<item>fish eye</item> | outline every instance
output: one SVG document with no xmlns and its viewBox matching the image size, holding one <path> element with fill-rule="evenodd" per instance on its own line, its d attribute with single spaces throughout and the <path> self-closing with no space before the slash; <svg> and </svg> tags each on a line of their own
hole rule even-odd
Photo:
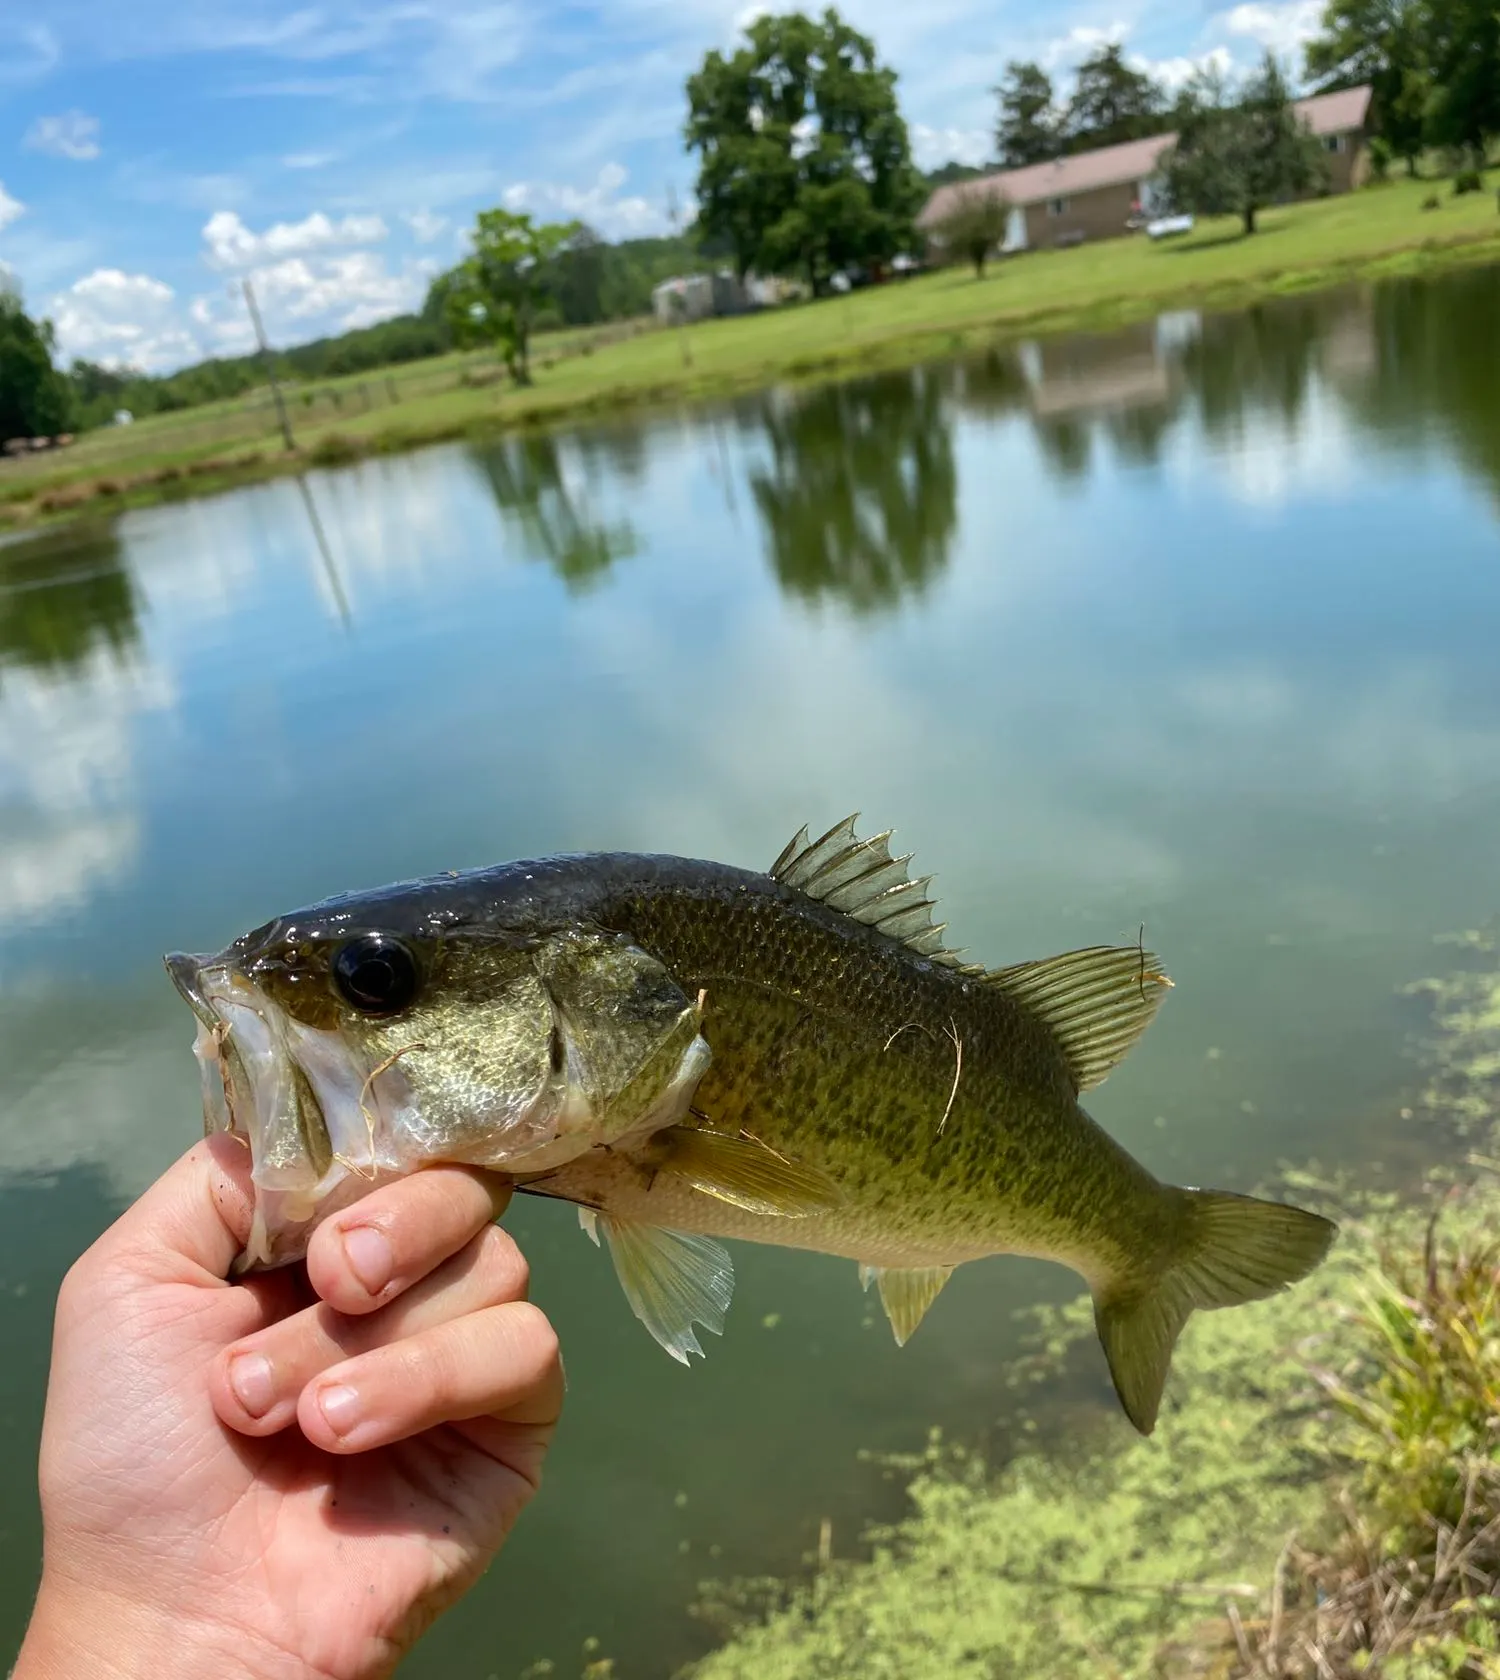
<svg viewBox="0 0 1500 1680">
<path fill-rule="evenodd" d="M 406 1008 L 415 998 L 419 987 L 419 974 L 415 958 L 405 944 L 390 934 L 376 932 L 361 935 L 349 941 L 337 952 L 332 965 L 332 977 L 338 992 L 350 1006 L 361 1013 L 374 1016 L 394 1015 Z"/>
</svg>

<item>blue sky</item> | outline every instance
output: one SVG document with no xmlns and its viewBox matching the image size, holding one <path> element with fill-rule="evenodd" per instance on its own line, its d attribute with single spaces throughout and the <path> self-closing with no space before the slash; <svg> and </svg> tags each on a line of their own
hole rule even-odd
<svg viewBox="0 0 1500 1680">
<path fill-rule="evenodd" d="M 669 188 L 689 202 L 694 170 L 681 148 L 682 82 L 710 47 L 727 47 L 755 10 L 742 0 L 568 0 L 130 0 L 0 0 L 0 255 L 33 309 L 55 320 L 62 353 L 159 369 L 247 347 L 249 330 L 234 288 L 242 274 L 254 275 L 273 341 L 300 341 L 416 307 L 433 272 L 452 263 L 475 210 L 503 201 L 550 219 L 581 216 L 610 238 L 665 231 Z M 1009 57 L 1037 56 L 1066 84 L 1071 66 L 1102 39 L 1123 39 L 1131 55 L 1176 81 L 1209 54 L 1247 65 L 1267 45 L 1291 56 L 1315 26 L 1321 0 L 1062 0 L 846 0 L 843 9 L 896 69 L 919 163 L 988 156 L 994 85 Z"/>
</svg>

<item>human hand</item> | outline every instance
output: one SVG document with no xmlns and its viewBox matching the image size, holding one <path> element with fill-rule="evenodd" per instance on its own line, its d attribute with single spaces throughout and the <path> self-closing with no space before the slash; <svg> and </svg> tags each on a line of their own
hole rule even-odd
<svg viewBox="0 0 1500 1680">
<path fill-rule="evenodd" d="M 478 1579 L 534 1492 L 562 1400 L 562 1373 L 554 1331 L 526 1298 L 527 1266 L 512 1240 L 492 1224 L 510 1195 L 502 1182 L 464 1169 L 434 1168 L 377 1190 L 316 1228 L 304 1267 L 226 1283 L 249 1231 L 253 1204 L 246 1151 L 221 1136 L 196 1146 L 108 1230 L 68 1273 L 59 1296 L 39 1473 L 45 1534 L 42 1586 L 13 1680 L 214 1674 L 216 1680 L 364 1680 L 389 1673 L 426 1627 Z"/>
</svg>

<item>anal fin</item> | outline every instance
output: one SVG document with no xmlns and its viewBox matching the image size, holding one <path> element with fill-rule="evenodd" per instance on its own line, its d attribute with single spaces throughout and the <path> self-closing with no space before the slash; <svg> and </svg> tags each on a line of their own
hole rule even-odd
<svg viewBox="0 0 1500 1680">
<path fill-rule="evenodd" d="M 784 1158 L 756 1140 L 679 1124 L 656 1135 L 655 1143 L 661 1151 L 658 1170 L 680 1178 L 699 1191 L 748 1212 L 776 1217 L 804 1217 L 836 1206 L 841 1198 L 836 1184 L 822 1171 Z"/>
<path fill-rule="evenodd" d="M 599 1215 L 597 1223 L 607 1239 L 619 1281 L 634 1314 L 672 1358 L 687 1366 L 690 1354 L 704 1355 L 693 1327 L 695 1323 L 718 1336 L 733 1294 L 733 1264 L 727 1252 L 714 1240 Z"/>
<path fill-rule="evenodd" d="M 952 1274 L 954 1267 L 896 1268 L 869 1267 L 862 1265 L 860 1271 L 862 1285 L 867 1288 L 872 1278 L 877 1284 L 882 1302 L 898 1346 L 904 1346 L 917 1329 L 926 1313 Z"/>
</svg>

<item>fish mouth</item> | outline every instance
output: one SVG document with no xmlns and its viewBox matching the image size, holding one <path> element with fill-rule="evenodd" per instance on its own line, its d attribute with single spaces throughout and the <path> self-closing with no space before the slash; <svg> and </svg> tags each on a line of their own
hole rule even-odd
<svg viewBox="0 0 1500 1680">
<path fill-rule="evenodd" d="M 215 960 L 207 956 L 196 956 L 178 952 L 164 956 L 164 964 L 177 990 L 202 1024 L 212 1030 L 216 1027 L 218 1019 L 205 997 L 202 987 L 202 973 L 204 966 Z"/>
<path fill-rule="evenodd" d="M 337 1033 L 310 1028 L 293 1019 L 228 957 L 175 953 L 164 959 L 167 972 L 198 1023 L 193 1050 L 200 1066 L 205 1133 L 227 1132 L 249 1148 L 256 1196 L 253 1228 L 236 1272 L 286 1265 L 302 1257 L 312 1230 L 321 1219 L 404 1169 L 396 1142 L 411 1105 L 410 1085 L 398 1065 L 367 1075 Z"/>
</svg>

